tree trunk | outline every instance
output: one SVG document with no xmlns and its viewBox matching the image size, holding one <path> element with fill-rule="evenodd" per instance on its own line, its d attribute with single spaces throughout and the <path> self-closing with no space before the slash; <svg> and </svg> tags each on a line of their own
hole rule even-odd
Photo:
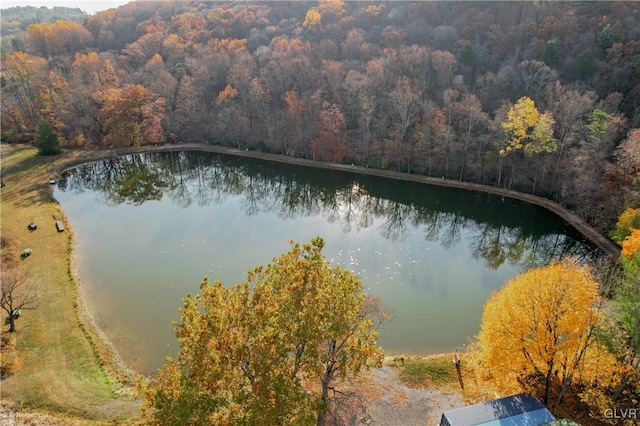
<svg viewBox="0 0 640 426">
<path fill-rule="evenodd" d="M 613 402 L 617 401 L 620 396 L 624 390 L 628 385 L 635 374 L 638 374 L 638 368 L 640 363 L 640 359 L 636 359 L 635 362 L 630 363 L 634 367 L 634 371 L 628 374 L 622 379 L 620 384 L 616 390 L 611 398 Z"/>
<path fill-rule="evenodd" d="M 545 390 L 544 401 L 543 401 L 545 406 L 549 407 L 549 403 L 551 399 L 552 381 L 553 367 L 553 363 L 552 361 L 549 365 L 545 380 Z"/>
<path fill-rule="evenodd" d="M 318 413 L 317 426 L 324 426 L 329 424 L 328 419 L 329 421 L 328 411 L 329 413 L 329 398 L 328 393 L 329 389 L 328 384 L 323 379 L 322 384 L 322 393 L 321 397 L 322 405 Z"/>
</svg>

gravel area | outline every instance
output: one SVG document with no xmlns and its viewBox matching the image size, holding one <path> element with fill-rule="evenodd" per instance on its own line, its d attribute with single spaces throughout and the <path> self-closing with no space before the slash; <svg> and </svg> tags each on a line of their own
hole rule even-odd
<svg viewBox="0 0 640 426">
<path fill-rule="evenodd" d="M 366 404 L 365 413 L 360 420 L 361 424 L 393 426 L 438 425 L 443 412 L 466 405 L 461 395 L 454 391 L 448 391 L 437 389 L 411 388 L 400 383 L 394 370 L 390 367 L 385 366 L 372 372 L 373 383 L 381 392 L 377 393 L 377 397 Z"/>
</svg>

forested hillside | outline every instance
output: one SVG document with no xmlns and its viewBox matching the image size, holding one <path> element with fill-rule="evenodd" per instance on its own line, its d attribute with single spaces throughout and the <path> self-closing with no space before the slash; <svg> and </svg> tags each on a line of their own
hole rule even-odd
<svg viewBox="0 0 640 426">
<path fill-rule="evenodd" d="M 11 35 L 11 37 L 7 37 L 6 41 L 10 43 L 20 43 L 10 46 L 14 50 L 20 50 L 24 48 L 24 34 L 29 25 L 34 24 L 40 24 L 46 22 L 54 23 L 60 20 L 71 21 L 82 23 L 88 14 L 78 8 L 56 7 L 51 8 L 41 7 L 26 6 L 24 7 L 14 7 L 2 9 L 0 20 L 3 42 L 5 41 L 4 36 Z"/>
<path fill-rule="evenodd" d="M 333 162 L 343 162 L 502 186 L 546 196 L 567 205 L 603 231 L 611 228 L 621 211 L 640 203 L 635 180 L 640 164 L 640 2 L 350 2 L 323 0 L 316 2 L 237 2 L 139 1 L 86 18 L 83 24 L 70 21 L 32 23 L 23 34 L 7 34 L 3 25 L 2 56 L 2 140 L 6 142 L 32 141 L 40 119 L 48 120 L 64 146 L 105 145 L 115 146 L 191 142 L 214 143 Z"/>
</svg>

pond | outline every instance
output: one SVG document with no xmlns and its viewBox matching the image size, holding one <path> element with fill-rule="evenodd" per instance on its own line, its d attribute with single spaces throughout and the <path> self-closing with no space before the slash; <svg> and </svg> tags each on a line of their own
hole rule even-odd
<svg viewBox="0 0 640 426">
<path fill-rule="evenodd" d="M 383 304 L 393 312 L 393 319 L 382 327 L 379 343 L 390 354 L 424 354 L 449 351 L 462 346 L 478 331 L 483 305 L 493 290 L 525 269 L 571 254 L 584 260 L 599 253 L 576 230 L 555 215 L 539 207 L 495 195 L 356 174 L 201 152 L 169 152 L 132 155 L 80 166 L 62 175 L 54 192 L 76 235 L 74 260 L 87 306 L 97 323 L 130 366 L 146 375 L 161 367 L 166 357 L 178 352 L 171 322 L 179 319 L 178 309 L 184 296 L 197 293 L 204 276 L 230 286 L 245 280 L 247 270 L 267 263 L 289 249 L 289 240 L 305 243 L 320 235 L 326 241 L 324 252 L 328 260 L 360 275 L 365 293 L 379 295 Z"/>
</svg>

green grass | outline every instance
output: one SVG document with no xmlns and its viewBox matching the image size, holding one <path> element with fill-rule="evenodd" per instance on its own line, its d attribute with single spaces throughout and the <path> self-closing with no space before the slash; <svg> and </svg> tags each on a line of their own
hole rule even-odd
<svg viewBox="0 0 640 426">
<path fill-rule="evenodd" d="M 404 362 L 396 363 L 396 367 L 398 371 L 398 376 L 402 382 L 408 386 L 415 387 L 428 387 L 437 386 L 454 385 L 458 383 L 458 376 L 455 365 L 453 363 L 450 356 L 446 355 L 440 355 L 424 358 L 405 358 Z"/>
<path fill-rule="evenodd" d="M 40 300 L 36 309 L 27 311 L 18 319 L 13 348 L 17 360 L 11 370 L 12 374 L 2 382 L 2 399 L 21 412 L 42 411 L 65 416 L 72 424 L 135 423 L 140 419 L 139 404 L 130 397 L 134 393 L 117 379 L 119 371 L 110 360 L 108 348 L 103 345 L 81 309 L 76 284 L 71 273 L 72 234 L 70 229 L 61 233 L 56 232 L 54 215 L 65 216 L 51 196 L 48 180 L 54 164 L 76 159 L 76 152 L 55 156 L 39 156 L 34 148 L 2 145 L 2 175 L 6 185 L 1 191 L 1 238 L 12 241 L 13 253 L 2 253 L 15 260 L 4 264 L 13 263 L 27 275 L 27 282 L 31 290 L 37 293 Z M 26 247 L 33 248 L 33 255 L 21 261 L 18 254 Z M 27 223 L 34 221 L 39 227 L 34 233 L 27 230 Z M 5 318 L 0 317 L 1 325 Z"/>
</svg>

